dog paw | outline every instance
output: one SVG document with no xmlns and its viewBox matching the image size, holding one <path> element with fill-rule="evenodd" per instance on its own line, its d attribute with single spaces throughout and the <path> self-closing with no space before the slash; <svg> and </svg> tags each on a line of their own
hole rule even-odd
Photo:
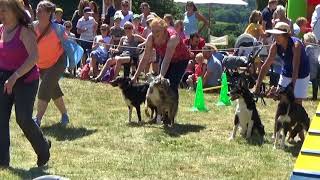
<svg viewBox="0 0 320 180">
<path fill-rule="evenodd" d="M 228 141 L 233 141 L 234 139 L 234 137 L 230 137 L 229 136 Z"/>
<path fill-rule="evenodd" d="M 277 148 L 277 146 L 275 144 L 273 147 L 273 150 L 276 150 Z"/>
</svg>

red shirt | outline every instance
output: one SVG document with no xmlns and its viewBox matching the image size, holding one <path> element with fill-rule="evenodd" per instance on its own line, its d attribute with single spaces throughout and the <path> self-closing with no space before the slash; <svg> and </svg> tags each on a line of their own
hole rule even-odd
<svg viewBox="0 0 320 180">
<path fill-rule="evenodd" d="M 320 0 L 308 0 L 308 5 L 312 5 L 316 6 L 316 5 L 320 4 Z"/>
<path fill-rule="evenodd" d="M 179 43 L 176 47 L 175 51 L 171 60 L 171 62 L 175 63 L 181 61 L 188 61 L 190 58 L 190 53 L 186 45 L 184 44 L 182 39 L 180 37 L 180 41 Z M 157 54 L 159 54 L 162 59 L 163 57 L 164 59 L 167 48 L 167 44 L 171 36 L 177 35 L 179 37 L 176 32 L 176 31 L 171 28 L 167 28 L 168 38 L 166 42 L 164 44 L 160 46 L 156 46 L 156 45 L 153 41 L 153 46 L 156 50 Z"/>
<path fill-rule="evenodd" d="M 204 39 L 200 37 L 199 42 L 197 47 L 191 47 L 191 50 L 202 50 L 202 49 L 205 45 L 205 41 Z M 184 39 L 184 43 L 187 47 L 190 46 L 190 39 Z M 195 55 L 201 52 L 202 51 L 193 51 L 194 55 Z"/>
</svg>

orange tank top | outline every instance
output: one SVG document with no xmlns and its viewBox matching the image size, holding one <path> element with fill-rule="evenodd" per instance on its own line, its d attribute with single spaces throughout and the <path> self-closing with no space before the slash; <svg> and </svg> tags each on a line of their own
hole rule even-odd
<svg viewBox="0 0 320 180">
<path fill-rule="evenodd" d="M 51 27 L 51 31 L 41 39 L 38 43 L 39 58 L 37 64 L 40 69 L 46 69 L 52 67 L 58 60 L 63 53 L 63 48 L 56 32 Z M 38 38 L 40 35 L 40 33 L 38 28 L 36 28 L 36 33 Z"/>
</svg>

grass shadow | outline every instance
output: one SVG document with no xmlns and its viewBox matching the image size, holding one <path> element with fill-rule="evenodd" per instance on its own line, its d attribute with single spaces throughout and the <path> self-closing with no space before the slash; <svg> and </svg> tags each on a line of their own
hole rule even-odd
<svg viewBox="0 0 320 180">
<path fill-rule="evenodd" d="M 57 141 L 73 140 L 87 136 L 88 136 L 96 132 L 98 131 L 96 130 L 89 130 L 86 128 L 80 127 L 82 128 L 78 128 L 66 126 L 67 127 L 60 125 L 62 124 L 58 123 L 50 126 L 43 127 L 41 128 L 45 135 L 56 138 Z"/>
<path fill-rule="evenodd" d="M 293 144 L 291 144 L 285 148 L 285 152 L 287 152 L 291 153 L 293 157 L 297 157 L 299 154 L 301 150 L 303 143 L 302 141 L 299 141 Z"/>
<path fill-rule="evenodd" d="M 184 135 L 193 132 L 199 132 L 207 127 L 199 125 L 185 124 L 174 124 L 173 127 L 163 126 L 165 133 L 172 137 L 181 137 L 179 136 Z"/>
<path fill-rule="evenodd" d="M 43 167 L 37 167 L 31 168 L 28 170 L 17 168 L 9 167 L 8 170 L 13 174 L 18 176 L 22 179 L 31 179 L 39 177 L 39 176 L 50 175 L 50 174 L 44 171 L 47 168 Z"/>
</svg>

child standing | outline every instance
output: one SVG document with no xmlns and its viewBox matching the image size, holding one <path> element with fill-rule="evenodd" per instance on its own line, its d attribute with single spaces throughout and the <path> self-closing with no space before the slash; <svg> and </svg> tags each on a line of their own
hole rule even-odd
<svg viewBox="0 0 320 180">
<path fill-rule="evenodd" d="M 125 35 L 125 32 L 123 28 L 121 27 L 120 26 L 121 20 L 124 18 L 120 15 L 116 14 L 114 17 L 114 25 L 115 26 L 111 27 L 111 31 L 110 34 L 112 38 L 112 41 L 114 45 L 118 45 L 120 41 L 121 37 Z"/>
</svg>

